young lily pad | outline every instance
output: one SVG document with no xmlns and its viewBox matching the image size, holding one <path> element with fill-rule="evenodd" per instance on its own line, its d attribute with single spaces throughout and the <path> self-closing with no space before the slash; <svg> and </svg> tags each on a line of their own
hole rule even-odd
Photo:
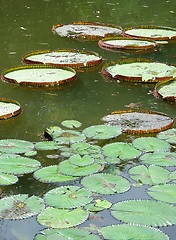
<svg viewBox="0 0 176 240">
<path fill-rule="evenodd" d="M 169 128 L 174 124 L 174 120 L 165 114 L 160 113 L 153 111 L 129 110 L 117 110 L 119 111 L 114 111 L 108 115 L 105 116 L 101 119 L 104 121 L 109 125 L 113 126 L 117 126 L 121 127 L 122 131 L 126 133 L 133 133 L 138 134 L 155 132 L 159 132 L 165 130 Z"/>
<path fill-rule="evenodd" d="M 61 125 L 65 127 L 70 128 L 72 129 L 81 127 L 82 123 L 76 120 L 65 120 L 61 122 Z"/>
<path fill-rule="evenodd" d="M 72 130 L 63 130 L 61 134 L 60 135 L 60 136 L 55 137 L 54 140 L 55 141 L 59 144 L 70 144 L 68 145 L 75 143 L 83 141 L 86 139 L 85 135 L 78 131 Z"/>
<path fill-rule="evenodd" d="M 17 181 L 18 183 L 18 177 L 10 174 L 0 173 L 0 185 L 3 186 L 11 185 L 16 183 Z"/>
<path fill-rule="evenodd" d="M 89 214 L 87 211 L 80 209 L 82 208 L 77 208 L 72 210 L 68 209 L 59 209 L 51 207 L 47 207 L 38 215 L 37 220 L 40 224 L 46 226 L 46 227 L 57 228 L 61 229 L 62 228 L 68 228 L 73 227 L 79 225 L 85 221 L 87 220 Z"/>
<path fill-rule="evenodd" d="M 5 98 L 0 98 L 0 120 L 5 119 L 7 119 L 11 117 L 15 116 L 21 113 L 22 110 L 20 105 L 17 101 Z"/>
<path fill-rule="evenodd" d="M 37 51 L 26 54 L 22 57 L 22 61 L 28 64 L 45 64 L 57 66 L 66 66 L 74 68 L 84 68 L 96 66 L 102 62 L 102 57 L 100 57 L 97 53 L 85 51 L 81 51 L 72 49 L 60 49 L 58 50 L 53 51 L 47 50 Z"/>
<path fill-rule="evenodd" d="M 176 144 L 176 129 L 174 128 L 172 129 L 171 129 L 161 132 L 157 134 L 157 138 L 164 140 L 170 143 L 171 144 Z"/>
<path fill-rule="evenodd" d="M 165 100 L 174 101 L 176 100 L 176 81 L 174 78 L 173 80 L 169 80 L 158 83 L 156 85 L 153 92 L 154 94 L 154 96 L 159 97 Z M 175 72 L 175 77 L 176 75 L 176 70 Z"/>
<path fill-rule="evenodd" d="M 91 156 L 87 155 L 82 156 L 82 157 L 78 154 L 72 156 L 68 159 L 71 164 L 77 166 L 81 166 L 79 167 L 83 166 L 87 166 L 90 165 L 94 163 L 94 160 Z"/>
<path fill-rule="evenodd" d="M 34 149 L 41 150 L 58 150 L 58 149 L 60 145 L 56 142 L 52 141 L 42 141 L 44 142 L 39 142 L 35 143 L 34 147 L 36 148 Z"/>
<path fill-rule="evenodd" d="M 130 188 L 130 184 L 128 180 L 123 177 L 111 174 L 110 174 L 98 173 L 100 174 L 95 174 L 90 176 L 84 177 L 81 181 L 82 185 L 86 188 L 94 192 L 101 194 L 111 194 L 122 193 L 128 191 Z"/>
<path fill-rule="evenodd" d="M 97 212 L 102 211 L 111 207 L 112 203 L 107 200 L 105 200 L 97 199 L 92 202 L 94 203 L 90 203 L 85 206 L 85 209 L 92 212 Z"/>
<path fill-rule="evenodd" d="M 24 153 L 34 149 L 34 144 L 28 141 L 16 139 L 1 139 L 0 142 L 0 152 L 5 153 L 16 153 L 14 154 Z"/>
<path fill-rule="evenodd" d="M 117 224 L 119 225 L 114 225 L 100 228 L 99 231 L 102 235 L 103 235 L 104 239 L 113 240 L 128 240 L 132 239 L 137 240 L 169 240 L 169 238 L 166 234 L 162 232 L 158 229 L 153 228 L 139 225 L 123 224 Z"/>
<path fill-rule="evenodd" d="M 158 151 L 162 152 L 167 151 L 171 148 L 171 145 L 167 142 L 163 140 L 153 137 L 140 137 L 142 138 L 138 138 L 134 140 L 133 141 L 132 143 L 134 147 L 144 152 L 160 152 Z"/>
<path fill-rule="evenodd" d="M 0 199 L 0 218 L 7 219 L 15 220 L 27 218 L 31 217 L 38 214 L 39 212 L 43 210 L 45 206 L 44 203 L 43 199 L 37 196 L 33 196 L 29 197 L 28 196 L 27 194 L 17 194 L 19 195 L 14 195 Z"/>
<path fill-rule="evenodd" d="M 90 232 L 79 228 L 71 228 L 67 229 L 47 229 L 43 230 L 36 235 L 34 239 L 35 240 L 50 240 L 48 239 L 55 240 L 80 240 L 84 239 L 89 240 L 100 240 L 100 238 L 94 234 L 93 234 Z M 162 239 L 160 240 L 165 240 L 163 239 Z"/>
<path fill-rule="evenodd" d="M 77 186 L 61 186 L 61 187 L 53 189 L 49 191 L 44 195 L 44 199 L 46 203 L 50 206 L 58 208 L 67 209 L 75 208 L 79 207 L 84 206 L 89 203 L 93 200 L 91 194 L 92 196 L 92 193 L 84 188 L 81 188 Z"/>
<path fill-rule="evenodd" d="M 101 37 L 116 36 L 122 33 L 122 31 L 121 27 L 109 24 L 106 24 L 94 22 L 74 22 L 66 25 L 59 24 L 55 24 L 52 29 L 55 32 L 60 36 L 62 37 L 66 37 L 77 38 L 83 40 L 95 40 L 103 38 Z"/>
<path fill-rule="evenodd" d="M 134 147 L 130 144 L 122 142 L 116 142 L 108 144 L 107 144 L 102 148 L 104 156 L 106 157 L 115 158 L 120 158 L 122 160 L 127 160 L 139 157 L 141 153 L 141 151 L 140 151 Z"/>
<path fill-rule="evenodd" d="M 176 68 L 176 67 L 172 66 L 170 66 L 164 63 L 154 62 L 148 60 L 142 59 L 134 59 L 132 60 L 128 60 L 120 61 L 115 63 L 111 63 L 105 64 L 103 68 L 102 69 L 102 74 L 108 77 L 115 79 L 127 81 L 138 82 L 144 82 L 142 83 L 151 82 L 157 82 L 173 78 L 175 76 Z"/>
<path fill-rule="evenodd" d="M 46 183 L 56 183 L 72 181 L 77 179 L 77 177 L 69 176 L 64 175 L 58 172 L 58 166 L 56 165 L 50 165 L 52 166 L 44 167 L 36 171 L 33 175 L 35 179 L 41 182 Z"/>
<path fill-rule="evenodd" d="M 65 160 L 67 161 L 60 162 L 58 166 L 58 169 L 59 173 L 71 176 L 79 177 L 89 175 L 95 173 L 99 171 L 101 171 L 102 167 L 100 164 L 96 163 L 90 164 L 92 165 L 84 166 L 79 166 L 73 165 L 68 161 L 70 160 Z"/>
<path fill-rule="evenodd" d="M 170 203 L 176 204 L 176 184 L 163 184 L 165 185 L 161 185 L 153 186 L 147 189 L 147 194 L 151 197 L 157 200 L 165 202 Z"/>
<path fill-rule="evenodd" d="M 101 125 L 94 125 L 96 126 L 92 126 L 87 128 L 83 130 L 83 132 L 86 136 L 87 138 L 104 140 L 105 139 L 109 139 L 114 138 L 120 135 L 122 132 L 120 127 L 113 126 Z"/>
<path fill-rule="evenodd" d="M 148 168 L 144 165 L 139 165 L 141 166 L 136 166 L 131 168 L 129 171 L 130 177 L 136 181 L 138 182 L 142 182 L 144 184 L 154 185 L 168 183 L 166 182 L 170 181 L 169 177 L 170 173 L 169 171 L 161 167 L 153 165 L 150 165 Z"/>
<path fill-rule="evenodd" d="M 52 126 L 48 128 L 45 130 L 44 136 L 47 138 L 49 138 L 53 140 L 54 139 L 61 135 L 63 133 L 63 129 L 59 128 L 61 127 L 56 126 Z"/>
<path fill-rule="evenodd" d="M 119 202 L 111 207 L 111 213 L 113 217 L 126 223 L 137 224 L 156 227 L 167 226 L 172 225 L 176 223 L 176 207 L 172 205 L 162 202 L 157 202 L 153 200 L 126 200 L 128 201 Z"/>
<path fill-rule="evenodd" d="M 39 87 L 40 86 L 45 87 L 45 86 L 49 87 L 56 86 L 72 81 L 76 78 L 76 72 L 72 68 L 66 67 L 59 68 L 57 67 L 45 65 L 28 65 L 24 66 L 21 66 L 8 69 L 4 72 L 1 79 L 10 83 L 14 83 L 24 85 L 35 86 Z"/>
<path fill-rule="evenodd" d="M 170 166 L 176 166 L 176 153 L 174 152 L 156 152 L 152 153 L 147 153 L 141 156 L 140 159 L 144 164 L 149 164 L 161 166 L 165 167 Z"/>
</svg>

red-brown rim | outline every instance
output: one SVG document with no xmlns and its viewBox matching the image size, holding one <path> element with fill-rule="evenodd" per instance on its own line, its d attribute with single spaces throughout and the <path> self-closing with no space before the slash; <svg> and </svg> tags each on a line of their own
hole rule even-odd
<svg viewBox="0 0 176 240">
<path fill-rule="evenodd" d="M 20 107 L 19 108 L 19 109 L 10 113 L 2 115 L 0 115 L 0 120 L 4 120 L 15 116 L 21 113 L 22 110 L 20 105 L 19 102 L 18 102 L 15 100 L 10 99 L 6 98 L 0 98 L 0 102 L 8 103 L 12 103 Z"/>
<path fill-rule="evenodd" d="M 164 97 L 158 92 L 158 88 L 159 88 L 163 85 L 165 85 L 173 81 L 176 81 L 176 79 L 172 79 L 168 80 L 162 82 L 158 82 L 155 86 L 154 90 L 153 91 L 154 96 L 158 98 L 160 98 L 164 100 L 172 101 L 176 101 L 176 96 L 170 96 Z"/>
</svg>

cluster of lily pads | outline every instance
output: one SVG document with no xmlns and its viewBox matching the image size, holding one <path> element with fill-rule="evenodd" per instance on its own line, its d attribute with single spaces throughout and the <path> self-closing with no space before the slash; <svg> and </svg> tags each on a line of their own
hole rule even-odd
<svg viewBox="0 0 176 240">
<path fill-rule="evenodd" d="M 39 223 L 47 228 L 36 235 L 34 240 L 57 239 L 67 239 L 71 238 L 77 240 L 83 237 L 87 239 L 122 239 L 129 239 L 129 237 L 136 239 L 169 239 L 167 235 L 157 228 L 176 224 L 176 187 L 175 183 L 176 177 L 176 170 L 170 171 L 168 167 L 176 167 L 176 155 L 175 151 L 176 137 L 176 133 L 175 129 L 171 129 L 158 133 L 156 137 L 138 137 L 127 143 L 121 142 L 117 139 L 122 135 L 122 129 L 116 126 L 100 125 L 91 126 L 81 130 L 81 122 L 74 120 L 66 120 L 61 123 L 62 126 L 53 126 L 46 129 L 44 133 L 45 141 L 32 143 L 32 142 L 16 139 L 10 139 L 0 140 L 0 161 L 1 165 L 0 174 L 0 185 L 3 186 L 14 184 L 25 174 L 33 173 L 33 178 L 40 182 L 53 185 L 52 189 L 44 193 L 43 196 L 28 196 L 28 194 L 20 194 L 3 197 L 0 201 L 0 218 L 5 219 L 18 220 L 36 216 Z M 110 226 L 98 227 L 85 227 L 81 224 L 91 219 L 91 215 L 105 210 L 109 211 L 113 217 L 122 223 Z M 109 195 L 115 195 L 122 194 L 128 191 L 133 187 L 141 187 L 146 186 L 146 193 L 149 199 L 134 199 L 112 203 L 108 198 Z M 54 155 L 45 156 L 49 158 L 53 157 L 58 159 L 58 164 L 54 165 L 44 166 L 39 161 L 33 158 L 41 151 L 48 153 L 50 150 Z M 126 176 L 121 169 L 124 165 L 128 166 Z"/>
</svg>

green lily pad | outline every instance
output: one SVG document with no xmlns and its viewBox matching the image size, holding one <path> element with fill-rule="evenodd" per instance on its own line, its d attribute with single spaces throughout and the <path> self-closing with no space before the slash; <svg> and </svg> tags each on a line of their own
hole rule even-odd
<svg viewBox="0 0 176 240">
<path fill-rule="evenodd" d="M 34 149 L 34 144 L 28 141 L 16 139 L 1 139 L 0 142 L 0 152 L 5 153 L 14 153 L 18 154 L 27 152 Z"/>
<path fill-rule="evenodd" d="M 37 221 L 42 225 L 47 226 L 45 227 L 57 228 L 61 229 L 62 228 L 68 228 L 73 227 L 79 225 L 85 221 L 86 221 L 89 215 L 90 214 L 86 211 L 81 209 L 82 208 L 77 208 L 72 210 L 68 209 L 59 209 L 51 207 L 46 207 L 37 217 Z"/>
<path fill-rule="evenodd" d="M 96 126 L 92 126 L 87 128 L 83 130 L 83 132 L 86 136 L 88 138 L 94 139 L 98 139 L 102 140 L 105 139 L 109 139 L 114 138 L 120 135 L 122 132 L 120 127 L 113 126 L 101 125 L 94 125 Z"/>
<path fill-rule="evenodd" d="M 92 145 L 88 143 L 84 142 L 78 142 L 80 143 L 75 143 L 71 145 L 71 149 L 70 149 L 74 154 L 87 155 L 91 155 L 89 156 L 100 154 L 101 152 L 101 147 L 97 145 Z"/>
<path fill-rule="evenodd" d="M 171 101 L 175 101 L 176 99 L 176 81 L 175 79 L 171 79 L 171 80 L 162 81 L 162 82 L 156 84 L 156 85 L 153 92 L 154 94 L 154 96 L 159 97 L 163 99 Z M 176 70 L 174 74 L 176 77 Z"/>
<path fill-rule="evenodd" d="M 130 188 L 130 184 L 128 180 L 123 177 L 111 174 L 99 173 L 100 174 L 95 174 L 90 176 L 84 177 L 81 181 L 82 185 L 86 188 L 93 192 L 95 192 L 101 194 L 111 194 L 122 193 L 128 191 Z"/>
<path fill-rule="evenodd" d="M 115 225 L 103 227 L 99 229 L 99 232 L 103 235 L 104 239 L 113 240 L 137 240 L 169 240 L 169 238 L 166 234 L 162 232 L 158 229 L 153 228 L 139 225 L 120 224 L 116 225 Z"/>
<path fill-rule="evenodd" d="M 55 141 L 59 144 L 65 144 L 69 145 L 75 143 L 83 141 L 86 139 L 85 135 L 78 131 L 72 130 L 63 130 L 61 134 L 58 136 L 54 138 L 54 142 Z"/>
<path fill-rule="evenodd" d="M 74 129 L 75 128 L 79 128 L 82 124 L 82 123 L 76 120 L 65 120 L 61 122 L 61 125 L 68 128 Z"/>
<path fill-rule="evenodd" d="M 130 177 L 136 181 L 138 182 L 142 182 L 144 184 L 154 185 L 168 183 L 166 182 L 170 181 L 169 177 L 170 173 L 169 171 L 161 167 L 153 165 L 150 165 L 148 168 L 144 165 L 139 165 L 141 166 L 136 166 L 131 168 L 129 171 Z"/>
<path fill-rule="evenodd" d="M 27 194 L 17 194 L 19 195 L 14 195 L 0 199 L 0 218 L 7 219 L 15 220 L 27 218 L 31 217 L 38 214 L 39 212 L 43 210 L 45 206 L 44 203 L 43 199 L 37 196 L 33 196 L 29 197 L 28 196 Z"/>
<path fill-rule="evenodd" d="M 165 185 L 161 185 L 153 186 L 147 189 L 147 194 L 151 197 L 157 200 L 165 202 L 170 203 L 176 204 L 176 184 L 163 184 Z"/>
<path fill-rule="evenodd" d="M 18 183 L 18 177 L 10 174 L 0 173 L 0 185 L 3 186 L 11 185 L 16 183 L 17 181 Z"/>
<path fill-rule="evenodd" d="M 97 199 L 92 202 L 94 203 L 90 203 L 85 206 L 85 209 L 92 212 L 97 212 L 102 211 L 106 209 L 109 209 L 111 207 L 112 203 L 107 200 L 105 200 Z"/>
<path fill-rule="evenodd" d="M 58 172 L 58 166 L 56 165 L 50 165 L 52 166 L 44 167 L 42 168 L 36 171 L 35 171 L 33 175 L 35 179 L 41 182 L 46 183 L 56 183 L 72 181 L 77 179 L 77 177 L 69 176 L 64 175 Z"/>
<path fill-rule="evenodd" d="M 156 152 L 163 151 L 161 152 L 167 151 L 171 148 L 170 144 L 163 140 L 153 137 L 140 137 L 142 138 L 138 138 L 134 140 L 133 141 L 132 143 L 134 147 L 144 152 Z"/>
<path fill-rule="evenodd" d="M 86 166 L 90 165 L 94 163 L 94 160 L 91 156 L 87 155 L 83 155 L 82 157 L 78 154 L 76 154 L 72 156 L 68 159 L 71 164 L 76 166 L 80 166 L 80 167 L 82 166 Z"/>
<path fill-rule="evenodd" d="M 61 187 L 53 189 L 49 191 L 44 195 L 44 199 L 46 203 L 50 206 L 58 208 L 66 209 L 75 208 L 79 207 L 84 206 L 92 201 L 92 196 L 91 198 L 92 193 L 84 188 L 81 188 L 77 186 L 61 186 Z"/>
<path fill-rule="evenodd" d="M 48 137 L 52 139 L 52 140 L 56 138 L 61 135 L 64 130 L 57 126 L 52 126 L 48 128 L 45 130 L 44 136 L 45 135 L 48 139 Z"/>
<path fill-rule="evenodd" d="M 41 150 L 57 150 L 60 145 L 56 142 L 52 141 L 42 141 L 44 142 L 39 142 L 35 143 L 34 147 L 36 148 L 34 149 Z"/>
<path fill-rule="evenodd" d="M 111 207 L 111 213 L 113 217 L 126 223 L 137 224 L 156 227 L 166 226 L 170 226 L 176 223 L 176 207 L 172 205 L 162 202 L 157 202 L 153 200 L 128 200 L 123 202 L 119 202 Z"/>
<path fill-rule="evenodd" d="M 157 134 L 157 138 L 164 140 L 170 143 L 171 144 L 176 144 L 176 130 L 174 127 L 173 129 L 169 129 L 165 131 L 161 132 Z"/>
</svg>

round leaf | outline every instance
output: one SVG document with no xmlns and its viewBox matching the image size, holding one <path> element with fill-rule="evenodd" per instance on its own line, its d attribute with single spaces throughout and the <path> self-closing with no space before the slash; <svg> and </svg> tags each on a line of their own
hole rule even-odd
<svg viewBox="0 0 176 240">
<path fill-rule="evenodd" d="M 75 128 L 79 128 L 82 124 L 82 123 L 76 120 L 65 120 L 61 122 L 61 126 L 62 125 L 65 127 L 73 129 Z"/>
<path fill-rule="evenodd" d="M 28 152 L 28 151 L 33 150 L 34 146 L 34 144 L 28 141 L 15 139 L 1 139 L 0 142 L 0 152 L 5 153 L 16 153 L 16 154 Z"/>
<path fill-rule="evenodd" d="M 174 128 L 172 129 L 171 129 L 161 132 L 158 134 L 157 135 L 158 138 L 166 141 L 172 144 L 176 144 L 176 129 Z"/>
<path fill-rule="evenodd" d="M 87 166 L 90 165 L 94 163 L 94 160 L 91 156 L 87 155 L 82 156 L 82 157 L 78 154 L 72 156 L 68 159 L 69 161 L 72 165 L 81 166 L 79 167 L 83 166 Z"/>
<path fill-rule="evenodd" d="M 18 183 L 18 177 L 10 174 L 0 173 L 0 185 L 3 186 L 11 185 L 16 183 L 17 181 Z"/>
</svg>

